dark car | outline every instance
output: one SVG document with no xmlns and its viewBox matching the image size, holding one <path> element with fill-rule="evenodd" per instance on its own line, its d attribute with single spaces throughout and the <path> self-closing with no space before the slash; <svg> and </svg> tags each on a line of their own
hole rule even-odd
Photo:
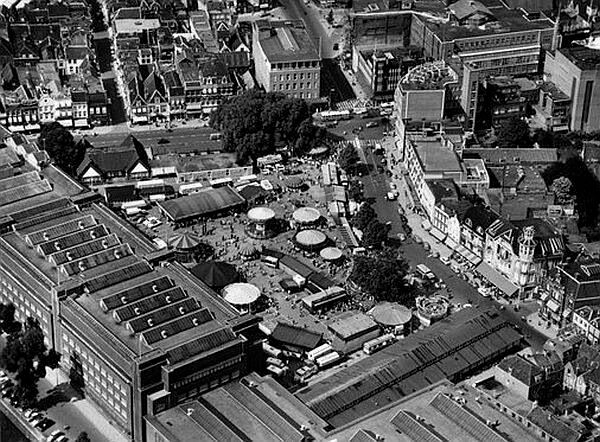
<svg viewBox="0 0 600 442">
<path fill-rule="evenodd" d="M 339 49 L 339 45 L 338 43 L 334 43 L 333 46 L 333 50 L 337 50 Z"/>
</svg>

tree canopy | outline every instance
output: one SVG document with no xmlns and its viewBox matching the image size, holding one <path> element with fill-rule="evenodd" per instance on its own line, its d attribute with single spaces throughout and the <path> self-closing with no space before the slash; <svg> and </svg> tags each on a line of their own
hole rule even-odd
<svg viewBox="0 0 600 442">
<path fill-rule="evenodd" d="M 91 441 L 88 435 L 85 431 L 82 431 L 77 437 L 75 441 L 76 442 L 91 442 Z"/>
<path fill-rule="evenodd" d="M 55 163 L 59 167 L 70 174 L 74 174 L 77 168 L 84 158 L 86 143 L 75 143 L 73 136 L 67 129 L 57 122 L 52 122 L 43 125 L 38 139 L 39 147 L 47 152 L 50 157 Z"/>
<path fill-rule="evenodd" d="M 366 202 L 361 205 L 359 209 L 352 219 L 352 223 L 357 229 L 364 230 L 367 225 L 373 220 L 377 220 L 377 215 L 374 209 L 369 203 Z"/>
<path fill-rule="evenodd" d="M 569 178 L 565 176 L 555 178 L 550 187 L 554 194 L 555 198 L 557 204 L 570 204 L 573 200 L 573 185 Z"/>
<path fill-rule="evenodd" d="M 600 203 L 600 183 L 597 178 L 582 160 L 578 157 L 570 157 L 566 161 L 554 163 L 547 168 L 542 172 L 542 176 L 548 186 L 552 185 L 557 178 L 564 177 L 568 178 L 572 184 L 577 209 L 579 216 L 579 223 L 580 227 L 596 227 L 598 219 L 598 207 Z"/>
<path fill-rule="evenodd" d="M 0 355 L 0 366 L 15 375 L 16 384 L 15 389 L 15 398 L 22 406 L 30 407 L 36 404 L 38 391 L 37 384 L 38 380 L 46 375 L 46 368 L 57 368 L 61 356 L 52 349 L 48 349 L 44 341 L 44 335 L 37 319 L 28 317 L 22 327 L 7 336 L 6 345 Z"/>
<path fill-rule="evenodd" d="M 357 163 L 359 162 L 360 158 L 356 149 L 353 144 L 349 143 L 343 147 L 339 153 L 338 158 L 338 165 L 348 173 L 352 173 L 355 171 Z"/>
<path fill-rule="evenodd" d="M 350 280 L 357 284 L 363 291 L 370 295 L 377 301 L 388 301 L 397 302 L 406 306 L 410 307 L 414 305 L 414 294 L 412 289 L 407 282 L 405 278 L 409 270 L 409 267 L 406 261 L 398 257 L 396 251 L 388 248 L 374 254 L 366 256 L 357 256 L 354 261 L 354 266 L 350 276 Z"/>
<path fill-rule="evenodd" d="M 390 230 L 390 226 L 380 222 L 376 219 L 372 219 L 365 227 L 363 231 L 362 244 L 366 247 L 377 248 L 381 248 L 388 238 L 388 234 Z"/>
<path fill-rule="evenodd" d="M 523 120 L 519 118 L 514 117 L 509 119 L 504 120 L 496 131 L 497 145 L 502 148 L 528 148 L 532 147 L 533 143 L 530 133 L 529 125 Z"/>
<path fill-rule="evenodd" d="M 210 125 L 223 133 L 224 147 L 227 151 L 236 152 L 239 163 L 246 163 L 250 160 L 255 161 L 258 157 L 275 152 L 276 143 L 282 143 L 303 151 L 311 149 L 325 133 L 312 125 L 308 104 L 304 100 L 290 97 L 280 93 L 268 93 L 257 90 L 251 90 L 239 95 L 231 97 L 223 102 L 211 115 Z"/>
</svg>

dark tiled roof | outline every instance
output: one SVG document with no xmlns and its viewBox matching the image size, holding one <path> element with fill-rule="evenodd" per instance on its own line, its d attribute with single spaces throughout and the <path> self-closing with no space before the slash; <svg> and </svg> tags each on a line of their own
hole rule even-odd
<svg viewBox="0 0 600 442">
<path fill-rule="evenodd" d="M 581 440 L 582 432 L 570 427 L 558 417 L 547 411 L 539 407 L 536 407 L 531 411 L 527 417 L 533 423 L 561 442 L 576 442 Z"/>
<path fill-rule="evenodd" d="M 534 377 L 542 373 L 541 369 L 534 364 L 524 359 L 522 356 L 517 355 L 508 357 L 501 361 L 498 365 L 499 368 L 506 372 L 511 374 L 514 378 L 520 381 L 530 387 L 534 382 Z"/>
<path fill-rule="evenodd" d="M 276 326 L 271 335 L 272 339 L 280 343 L 302 348 L 308 350 L 314 349 L 322 341 L 322 334 L 288 324 L 279 322 Z"/>
</svg>

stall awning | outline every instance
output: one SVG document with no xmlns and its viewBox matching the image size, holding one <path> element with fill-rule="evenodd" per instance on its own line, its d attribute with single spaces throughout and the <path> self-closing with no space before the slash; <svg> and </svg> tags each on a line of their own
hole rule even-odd
<svg viewBox="0 0 600 442">
<path fill-rule="evenodd" d="M 476 271 L 482 276 L 508 296 L 512 296 L 518 291 L 518 287 L 485 262 L 482 262 L 477 266 Z"/>
</svg>

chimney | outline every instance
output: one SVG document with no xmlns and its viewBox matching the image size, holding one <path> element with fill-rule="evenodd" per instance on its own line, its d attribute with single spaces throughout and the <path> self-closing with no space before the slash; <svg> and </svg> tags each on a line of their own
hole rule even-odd
<svg viewBox="0 0 600 442">
<path fill-rule="evenodd" d="M 552 45 L 551 49 L 553 52 L 559 49 L 561 36 L 560 35 L 560 17 L 562 10 L 562 3 L 559 3 L 557 14 L 555 21 L 553 32 Z"/>
</svg>

